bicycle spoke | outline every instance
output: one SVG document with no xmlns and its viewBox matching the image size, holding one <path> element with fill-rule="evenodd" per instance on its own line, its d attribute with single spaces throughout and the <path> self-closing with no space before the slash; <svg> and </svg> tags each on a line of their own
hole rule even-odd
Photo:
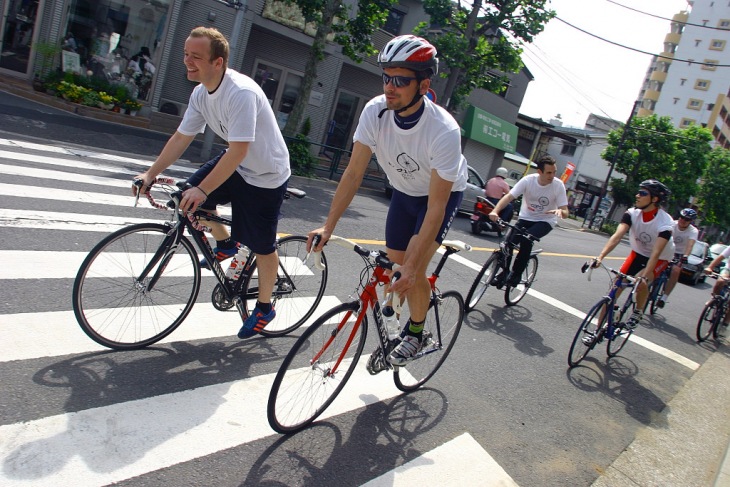
<svg viewBox="0 0 730 487">
<path fill-rule="evenodd" d="M 605 298 L 594 305 L 583 320 L 572 342 L 568 357 L 568 363 L 570 367 L 577 366 L 602 338 L 602 330 L 603 326 L 606 321 L 610 302 L 609 298 Z"/>
</svg>

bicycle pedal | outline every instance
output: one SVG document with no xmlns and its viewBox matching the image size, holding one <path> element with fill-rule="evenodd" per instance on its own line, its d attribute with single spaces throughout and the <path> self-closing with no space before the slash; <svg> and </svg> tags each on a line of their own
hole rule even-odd
<svg viewBox="0 0 730 487">
<path fill-rule="evenodd" d="M 381 372 L 390 368 L 390 365 L 385 361 L 382 350 L 379 346 L 370 356 L 366 364 L 366 368 L 368 372 L 372 375 L 376 375 Z"/>
</svg>

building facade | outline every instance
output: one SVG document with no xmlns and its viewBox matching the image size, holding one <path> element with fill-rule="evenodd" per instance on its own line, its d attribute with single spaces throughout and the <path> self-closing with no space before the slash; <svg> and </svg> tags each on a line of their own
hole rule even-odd
<svg viewBox="0 0 730 487">
<path fill-rule="evenodd" d="M 297 8 L 282 0 L 0 0 L 4 23 L 0 27 L 1 50 L 0 73 L 29 80 L 35 75 L 62 64 L 64 69 L 106 78 L 130 87 L 144 104 L 143 113 L 151 118 L 151 128 L 155 128 L 155 114 L 164 114 L 168 117 L 181 117 L 187 106 L 188 98 L 195 84 L 187 80 L 183 63 L 183 45 L 191 29 L 199 25 L 214 26 L 227 36 L 231 45 L 230 66 L 256 80 L 267 94 L 282 129 L 296 100 L 313 38 L 314 26 L 305 25 Z M 381 71 L 372 57 L 359 64 L 344 56 L 337 45 L 328 43 L 324 60 L 318 65 L 317 76 L 305 113 L 311 124 L 308 137 L 313 143 L 349 151 L 359 114 L 367 101 L 382 92 Z M 470 164 L 487 178 L 503 163 L 505 153 L 516 153 L 517 129 L 515 123 L 531 74 L 524 69 L 512 76 L 507 90 L 500 95 L 477 89 L 469 98 L 470 107 L 457 116 L 464 128 L 463 151 Z M 389 11 L 388 22 L 372 36 L 376 48 L 382 48 L 393 36 L 410 33 L 419 22 L 429 20 L 419 0 L 403 0 Z M 50 64 L 42 49 L 43 45 L 62 46 L 63 50 L 52 54 Z M 438 94 L 446 80 L 434 80 L 434 89 Z"/>
<path fill-rule="evenodd" d="M 730 91 L 730 78 L 726 69 L 730 64 L 730 2 L 703 0 L 688 1 L 692 11 L 679 12 L 672 18 L 671 31 L 665 36 L 663 53 L 653 58 L 639 96 L 641 103 L 637 111 L 637 116 L 647 116 L 654 113 L 660 116 L 669 116 L 677 128 L 685 128 L 693 124 L 709 128 L 712 132 L 716 143 L 725 148 L 730 148 L 730 128 L 728 112 L 728 95 Z"/>
</svg>

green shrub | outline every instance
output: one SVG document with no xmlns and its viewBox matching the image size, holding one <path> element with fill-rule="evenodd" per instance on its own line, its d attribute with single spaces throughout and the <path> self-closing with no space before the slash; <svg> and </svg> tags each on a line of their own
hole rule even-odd
<svg viewBox="0 0 730 487">
<path fill-rule="evenodd" d="M 287 139 L 287 144 L 289 151 L 291 168 L 294 175 L 309 177 L 314 175 L 314 169 L 316 164 L 316 160 L 312 155 L 310 151 L 310 143 L 306 137 L 302 134 L 298 134 L 292 139 Z"/>
<path fill-rule="evenodd" d="M 602 229 L 602 233 L 608 233 L 606 234 L 612 235 L 616 230 L 618 226 L 618 223 L 614 221 L 605 221 L 603 224 Z"/>
</svg>

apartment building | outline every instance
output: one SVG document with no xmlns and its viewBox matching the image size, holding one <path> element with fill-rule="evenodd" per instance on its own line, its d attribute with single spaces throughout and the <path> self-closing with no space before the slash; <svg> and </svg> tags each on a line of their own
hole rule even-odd
<svg viewBox="0 0 730 487">
<path fill-rule="evenodd" d="M 728 100 L 730 92 L 730 2 L 726 0 L 688 0 L 688 10 L 676 14 L 672 19 L 670 31 L 665 37 L 663 51 L 653 58 L 639 96 L 641 103 L 637 111 L 637 116 L 647 116 L 653 114 L 670 117 L 677 128 L 685 128 L 692 124 L 698 124 L 708 128 L 712 131 L 716 144 L 730 149 L 730 104 Z"/>
</svg>

